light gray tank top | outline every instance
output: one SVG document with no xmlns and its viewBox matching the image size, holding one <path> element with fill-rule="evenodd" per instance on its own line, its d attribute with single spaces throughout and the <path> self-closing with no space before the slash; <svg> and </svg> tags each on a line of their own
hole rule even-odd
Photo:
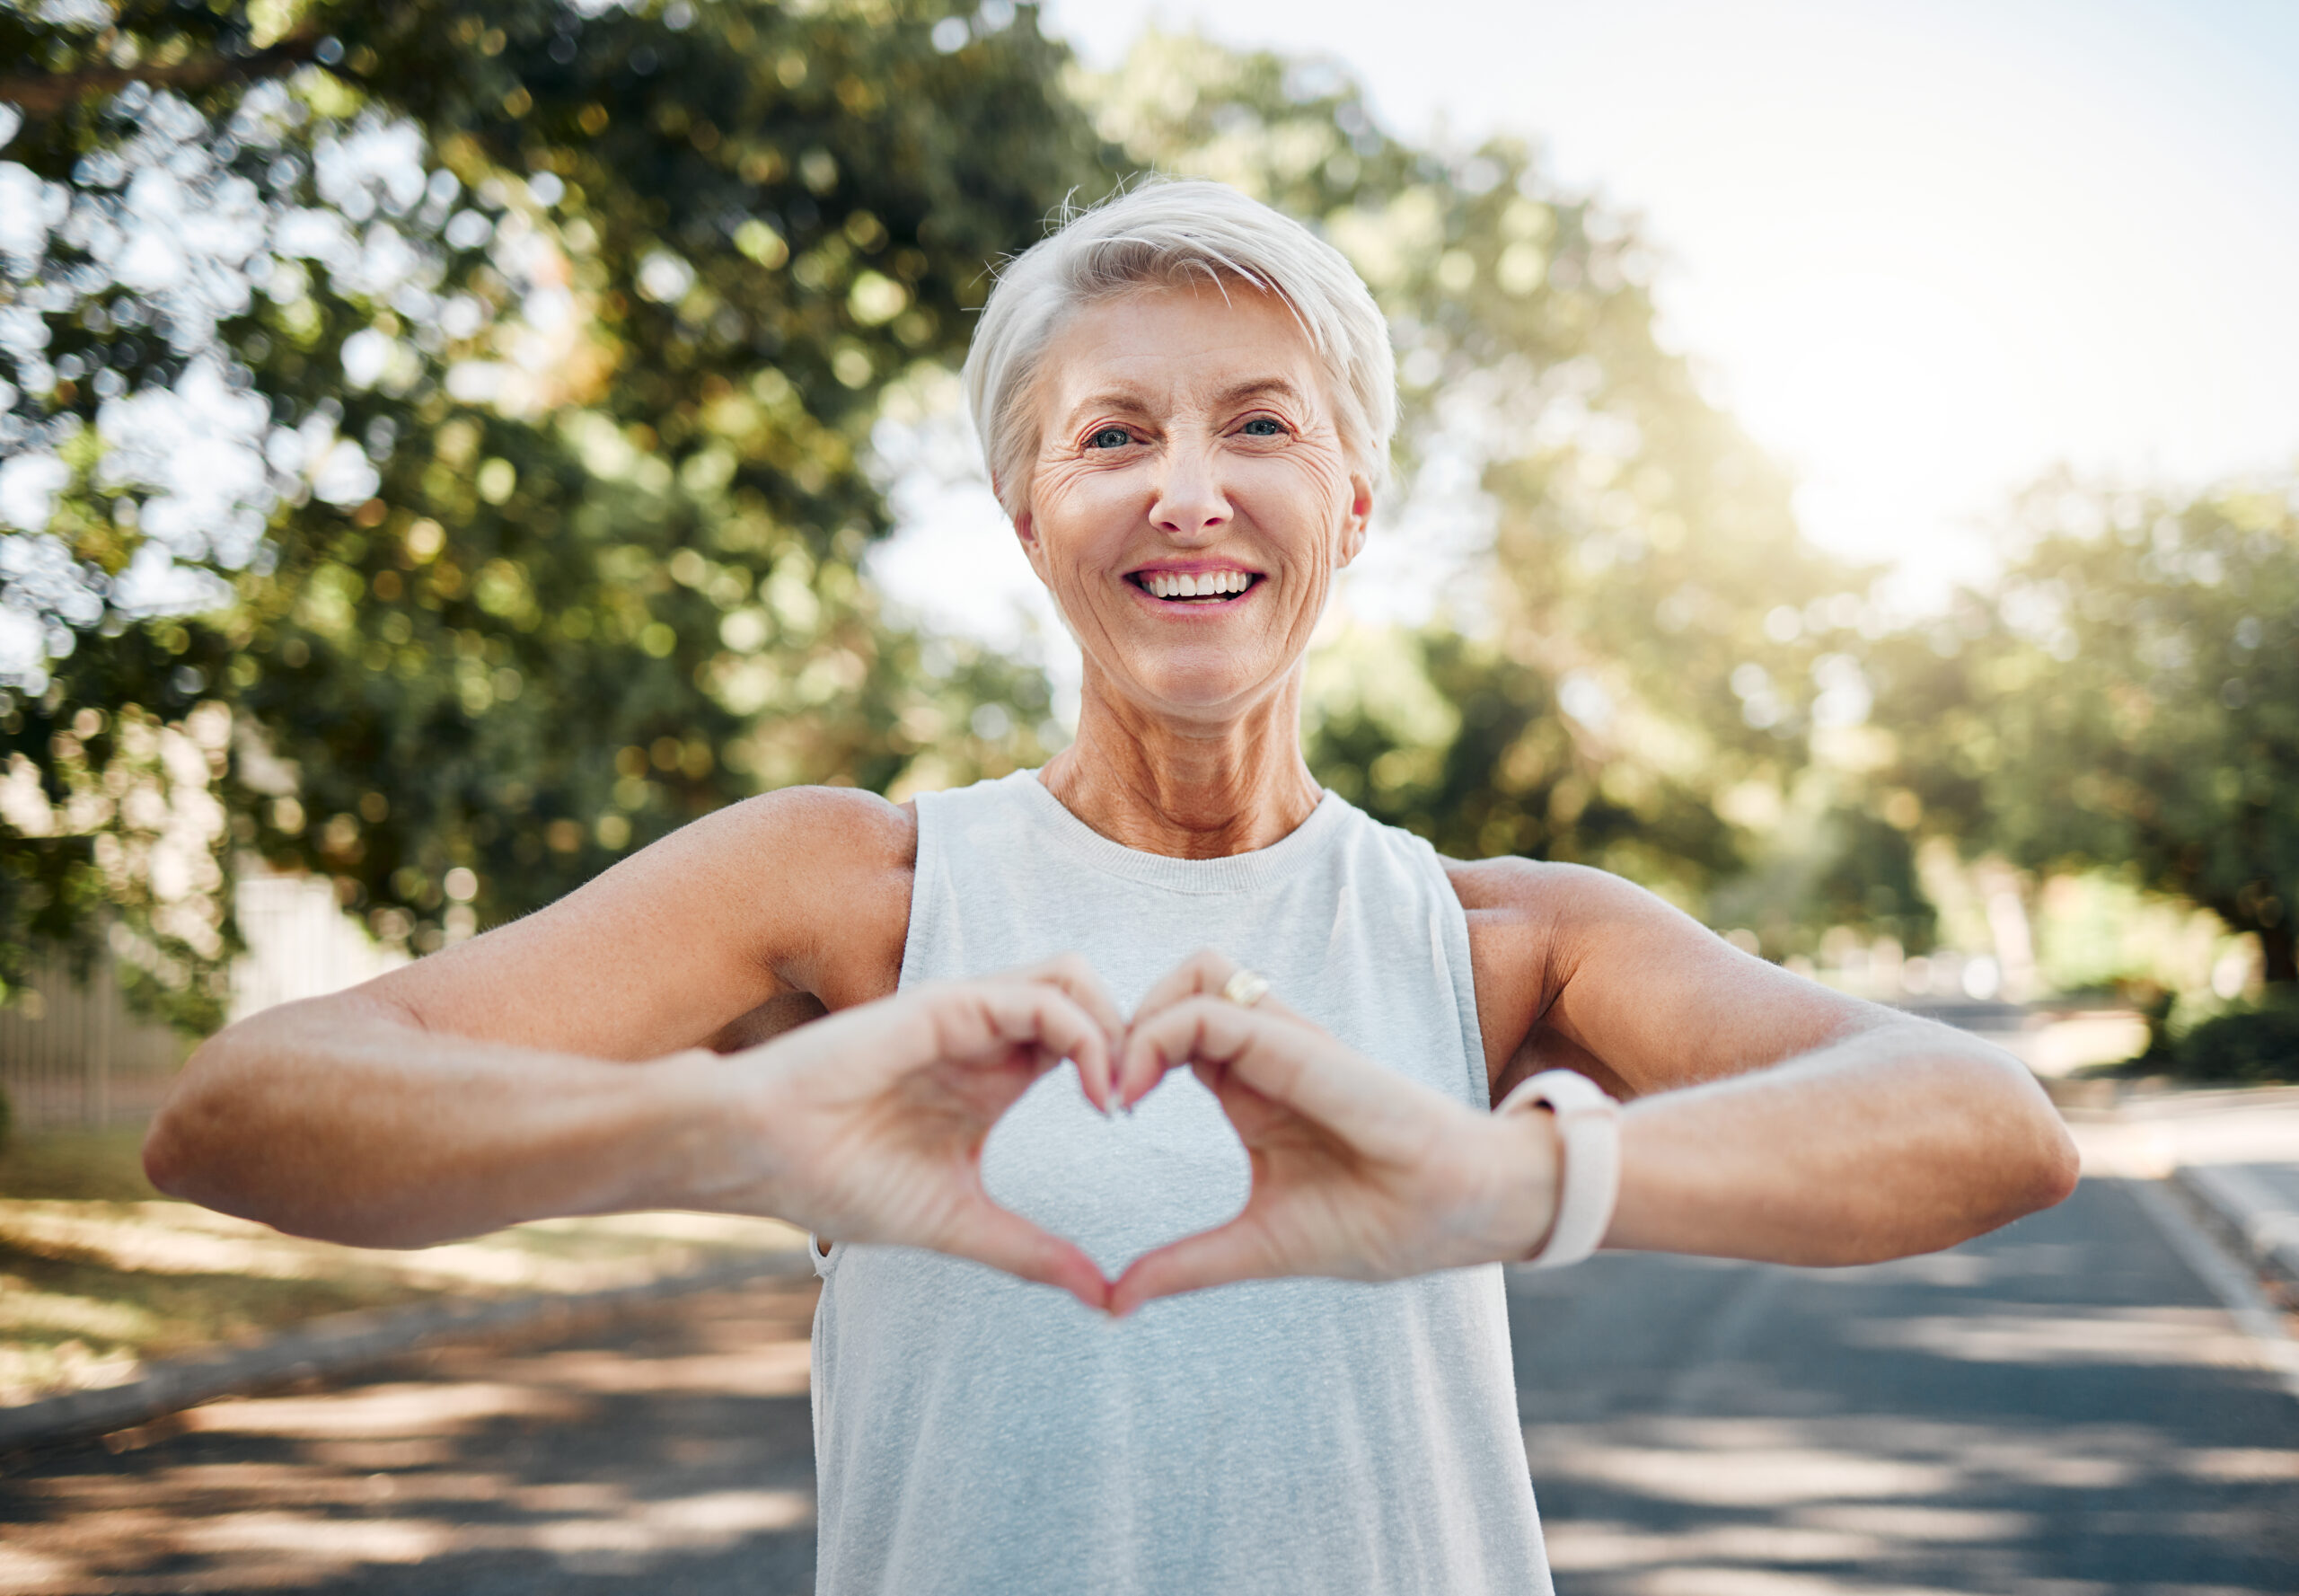
<svg viewBox="0 0 2299 1596">
<path fill-rule="evenodd" d="M 813 1342 L 820 1592 L 1118 1596 L 1551 1592 L 1517 1412 L 1500 1266 L 1446 1271 L 1380 1285 L 1308 1279 L 1246 1283 L 1155 1302 L 1114 1324 L 1055 1291 L 923 1249 L 839 1244 L 825 1259 Z M 1027 772 L 918 799 L 919 852 L 901 983 L 982 975 L 1076 949 L 1094 964 L 1124 1012 L 1189 952 L 1211 944 L 1268 974 L 1274 992 L 1354 1048 L 1470 1106 L 1488 1106 L 1464 914 L 1430 846 L 1327 794 L 1307 823 L 1270 848 L 1229 859 L 1183 860 L 1132 851 L 1093 833 Z M 1066 1066 L 1043 1078 L 996 1126 L 983 1151 L 983 1178 L 993 1198 L 1079 1245 L 1112 1277 L 1141 1251 L 1233 1216 L 1250 1185 L 1246 1156 L 1211 1094 L 1185 1070 L 1170 1074 L 1129 1119 L 1105 1120 Z"/>
</svg>

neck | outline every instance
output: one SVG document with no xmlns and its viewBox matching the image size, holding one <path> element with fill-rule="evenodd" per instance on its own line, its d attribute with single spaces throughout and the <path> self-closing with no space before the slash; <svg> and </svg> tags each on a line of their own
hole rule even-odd
<svg viewBox="0 0 2299 1596">
<path fill-rule="evenodd" d="M 1258 850 L 1280 841 L 1308 819 L 1323 796 L 1299 749 L 1299 671 L 1233 719 L 1185 723 L 1146 710 L 1109 692 L 1089 662 L 1082 692 L 1077 740 L 1046 764 L 1040 779 L 1055 798 L 1094 831 L 1129 848 L 1182 859 L 1220 858 Z"/>
</svg>

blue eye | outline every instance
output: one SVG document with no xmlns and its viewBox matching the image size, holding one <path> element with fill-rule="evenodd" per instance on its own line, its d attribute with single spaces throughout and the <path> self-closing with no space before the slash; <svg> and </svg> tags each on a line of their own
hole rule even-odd
<svg viewBox="0 0 2299 1596">
<path fill-rule="evenodd" d="M 1249 436 L 1282 436 L 1284 430 L 1281 424 L 1273 419 L 1264 417 L 1258 417 L 1247 420 L 1240 430 Z"/>
<path fill-rule="evenodd" d="M 1089 447 L 1100 449 L 1120 448 L 1133 441 L 1131 434 L 1122 428 L 1112 427 L 1101 429 L 1093 435 L 1089 441 Z"/>
</svg>

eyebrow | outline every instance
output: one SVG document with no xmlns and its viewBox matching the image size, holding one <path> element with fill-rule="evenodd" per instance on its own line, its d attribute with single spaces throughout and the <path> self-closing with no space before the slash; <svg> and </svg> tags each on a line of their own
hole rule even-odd
<svg viewBox="0 0 2299 1596">
<path fill-rule="evenodd" d="M 1105 391 L 1084 398 L 1074 404 L 1066 419 L 1071 421 L 1086 412 L 1097 410 L 1111 410 L 1141 413 L 1150 409 L 1147 400 L 1139 391 L 1119 389 Z"/>
<path fill-rule="evenodd" d="M 1307 410 L 1307 400 L 1294 384 L 1281 376 L 1254 378 L 1233 385 L 1215 396 L 1216 405 L 1224 407 L 1264 395 L 1282 398 Z M 1141 413 L 1150 408 L 1147 399 L 1138 389 L 1111 389 L 1083 398 L 1073 406 L 1067 418 L 1071 421 L 1083 413 L 1097 410 L 1107 410 Z"/>
<path fill-rule="evenodd" d="M 1219 395 L 1216 401 L 1224 405 L 1236 403 L 1251 398 L 1266 395 L 1283 398 L 1307 409 L 1307 399 L 1295 385 L 1284 378 L 1273 376 L 1252 380 L 1234 385 Z"/>
</svg>

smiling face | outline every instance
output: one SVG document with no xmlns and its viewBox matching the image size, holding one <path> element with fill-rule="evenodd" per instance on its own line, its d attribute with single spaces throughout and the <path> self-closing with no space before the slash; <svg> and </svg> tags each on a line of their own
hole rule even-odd
<svg viewBox="0 0 2299 1596">
<path fill-rule="evenodd" d="M 1044 357 L 1035 394 L 1039 442 L 1017 529 L 1026 552 L 1080 640 L 1089 683 L 1157 715 L 1202 720 L 1225 719 L 1282 685 L 1305 651 L 1335 574 L 1361 548 L 1372 495 L 1370 479 L 1345 452 L 1320 359 L 1284 303 L 1247 287 L 1203 284 L 1144 289 L 1086 307 L 1058 334 Z"/>
</svg>

